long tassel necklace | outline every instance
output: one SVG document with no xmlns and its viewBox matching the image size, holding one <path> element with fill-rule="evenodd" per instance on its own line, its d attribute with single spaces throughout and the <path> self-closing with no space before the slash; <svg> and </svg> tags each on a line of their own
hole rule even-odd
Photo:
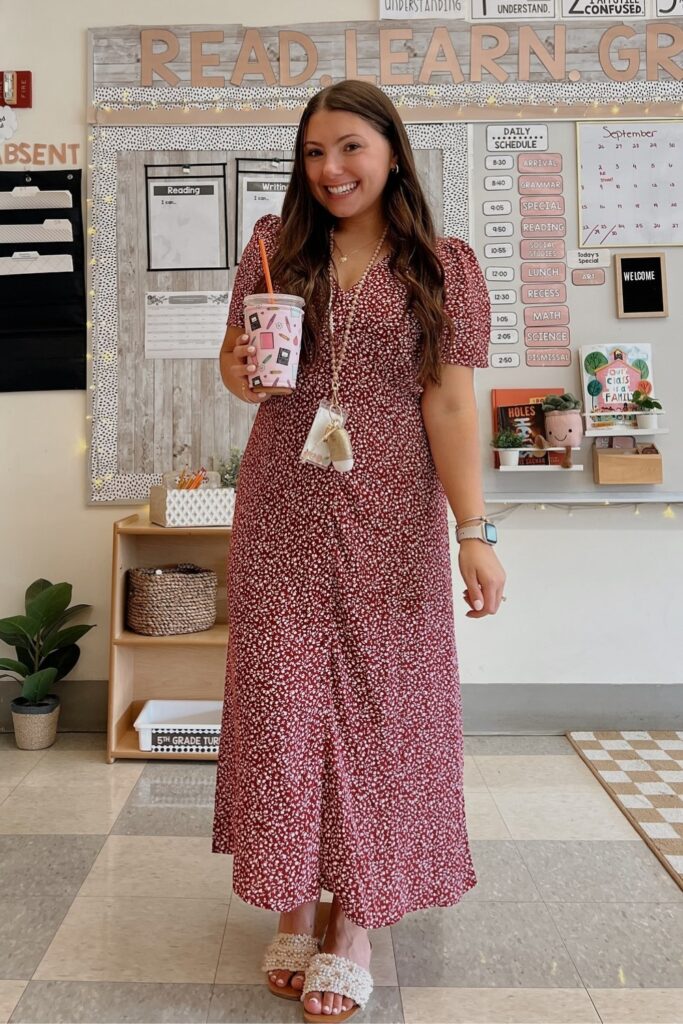
<svg viewBox="0 0 683 1024">
<path fill-rule="evenodd" d="M 388 231 L 388 224 L 379 240 L 361 278 L 355 287 L 355 293 L 344 329 L 339 354 L 337 355 L 334 332 L 332 290 L 331 285 L 333 269 L 334 231 L 330 232 L 330 261 L 329 265 L 330 289 L 328 308 L 328 323 L 331 347 L 332 373 L 330 408 L 331 422 L 323 434 L 323 439 L 327 444 L 334 468 L 340 472 L 349 472 L 353 466 L 353 454 L 350 437 L 343 425 L 343 412 L 339 396 L 339 381 L 341 368 L 343 363 L 358 300 L 368 274 L 374 264 L 385 241 Z"/>
</svg>

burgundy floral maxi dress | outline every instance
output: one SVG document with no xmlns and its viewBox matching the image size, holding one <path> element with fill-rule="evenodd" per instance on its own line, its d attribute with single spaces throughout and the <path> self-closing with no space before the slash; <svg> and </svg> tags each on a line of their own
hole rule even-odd
<svg viewBox="0 0 683 1024">
<path fill-rule="evenodd" d="M 331 369 L 329 336 L 319 338 L 320 353 L 313 365 L 300 366 L 294 394 L 269 398 L 258 410 L 242 461 L 233 526 L 228 585 L 230 630 L 214 824 L 213 851 L 233 854 L 233 890 L 247 903 L 281 912 L 317 898 L 321 887 L 335 893 L 347 917 L 361 927 L 376 928 L 396 923 L 408 911 L 455 904 L 477 882 L 468 844 L 463 791 L 463 745 L 446 498 L 437 476 L 421 414 L 418 368 L 420 328 L 406 306 L 405 289 L 389 270 L 387 256 L 370 269 L 356 311 L 339 386 L 356 462 L 349 474 L 300 462 L 300 454 L 320 401 L 329 397 Z M 442 341 L 442 361 L 486 367 L 490 322 L 488 293 L 472 249 L 453 237 L 437 243 L 446 278 L 446 308 L 455 323 L 455 342 Z M 270 215 L 259 220 L 236 274 L 228 324 L 243 326 L 242 299 L 253 292 L 261 272 L 256 237 L 263 237 L 269 254 L 276 250 L 280 219 Z M 333 281 L 334 323 L 345 324 L 355 288 L 344 291 Z"/>
</svg>

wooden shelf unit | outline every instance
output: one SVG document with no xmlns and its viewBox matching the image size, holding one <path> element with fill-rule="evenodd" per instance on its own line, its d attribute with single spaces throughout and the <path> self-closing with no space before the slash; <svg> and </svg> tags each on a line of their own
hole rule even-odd
<svg viewBox="0 0 683 1024">
<path fill-rule="evenodd" d="M 151 699 L 190 699 L 223 700 L 228 634 L 226 582 L 231 533 L 231 527 L 196 527 L 168 528 L 151 524 L 145 512 L 131 515 L 114 523 L 113 548 L 107 751 L 110 764 L 117 758 L 189 760 L 216 760 L 216 753 L 193 754 L 140 751 L 133 724 L 145 701 Z M 216 625 L 203 632 L 150 638 L 125 628 L 126 574 L 130 568 L 176 564 L 182 562 L 192 562 L 216 572 L 218 579 Z"/>
</svg>

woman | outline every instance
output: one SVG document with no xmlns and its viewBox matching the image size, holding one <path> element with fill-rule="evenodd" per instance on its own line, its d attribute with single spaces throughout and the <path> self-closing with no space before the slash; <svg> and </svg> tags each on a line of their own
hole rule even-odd
<svg viewBox="0 0 683 1024">
<path fill-rule="evenodd" d="M 260 405 L 243 459 L 233 528 L 229 586 L 230 637 L 214 828 L 214 851 L 234 854 L 233 889 L 246 902 L 280 912 L 279 931 L 264 960 L 272 992 L 304 1001 L 305 1020 L 345 1019 L 367 1002 L 372 986 L 368 929 L 392 925 L 410 910 L 455 904 L 477 882 L 468 845 L 464 806 L 461 708 L 454 631 L 446 499 L 459 524 L 477 525 L 484 512 L 472 367 L 486 366 L 490 319 L 487 291 L 472 250 L 458 239 L 436 239 L 404 127 L 390 100 L 375 86 L 349 80 L 322 90 L 307 104 L 297 133 L 294 167 L 280 219 L 269 215 L 259 221 L 239 265 L 220 362 L 223 382 L 236 397 Z M 257 238 L 266 242 L 274 289 L 305 299 L 302 353 L 296 390 L 289 396 L 250 392 L 246 376 L 254 367 L 241 312 L 244 295 L 265 291 Z M 462 541 L 458 557 L 471 617 L 495 614 L 506 577 L 490 545 L 473 537 Z M 350 473 L 317 466 L 300 457 L 322 399 L 343 408 L 354 461 Z M 317 952 L 316 912 L 321 886 L 334 894 L 321 954 Z"/>
</svg>

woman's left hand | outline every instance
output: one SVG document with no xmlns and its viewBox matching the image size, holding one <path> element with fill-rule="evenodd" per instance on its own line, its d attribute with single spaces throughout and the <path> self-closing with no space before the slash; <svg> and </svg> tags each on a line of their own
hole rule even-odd
<svg viewBox="0 0 683 1024">
<path fill-rule="evenodd" d="M 466 539 L 459 544 L 459 568 L 466 586 L 462 596 L 471 609 L 466 613 L 466 617 L 477 618 L 495 614 L 498 610 L 503 596 L 506 574 L 492 547 L 478 539 Z"/>
</svg>

